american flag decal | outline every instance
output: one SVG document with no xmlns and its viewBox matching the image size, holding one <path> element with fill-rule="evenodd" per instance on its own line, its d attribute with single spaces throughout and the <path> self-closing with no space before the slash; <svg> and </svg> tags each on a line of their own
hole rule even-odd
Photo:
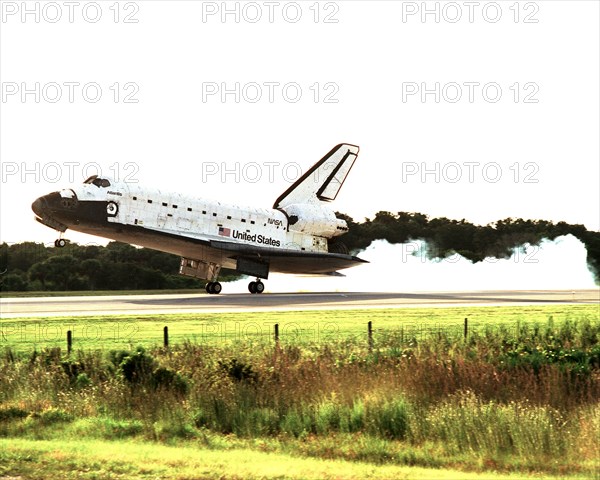
<svg viewBox="0 0 600 480">
<path fill-rule="evenodd" d="M 231 233 L 231 231 L 229 228 L 219 227 L 219 235 L 222 236 L 230 237 Z"/>
</svg>

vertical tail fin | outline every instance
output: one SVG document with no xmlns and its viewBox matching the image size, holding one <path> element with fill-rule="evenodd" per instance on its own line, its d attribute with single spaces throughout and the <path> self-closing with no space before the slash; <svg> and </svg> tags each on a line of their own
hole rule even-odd
<svg viewBox="0 0 600 480">
<path fill-rule="evenodd" d="M 335 199 L 356 159 L 359 151 L 359 147 L 351 144 L 339 144 L 314 165 L 276 200 L 273 208 L 282 208 L 291 204 L 316 204 L 331 201 Z"/>
</svg>

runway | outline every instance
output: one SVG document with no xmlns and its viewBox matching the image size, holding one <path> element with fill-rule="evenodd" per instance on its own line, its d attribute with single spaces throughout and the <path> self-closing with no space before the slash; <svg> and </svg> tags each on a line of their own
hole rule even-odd
<svg viewBox="0 0 600 480">
<path fill-rule="evenodd" d="M 268 293 L 260 295 L 236 294 L 209 295 L 203 294 L 179 294 L 88 296 L 20 298 L 0 298 L 0 319 L 67 316 L 167 314 L 172 313 L 209 313 L 247 311 L 324 310 L 347 309 L 474 306 L 530 305 L 559 304 L 598 304 L 600 313 L 600 289 L 586 290 L 442 292 L 392 293 L 357 292 L 294 293 Z"/>
</svg>

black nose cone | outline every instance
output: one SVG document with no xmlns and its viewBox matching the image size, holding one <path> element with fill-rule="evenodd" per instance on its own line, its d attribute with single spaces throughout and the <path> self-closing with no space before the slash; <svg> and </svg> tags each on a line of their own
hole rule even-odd
<svg viewBox="0 0 600 480">
<path fill-rule="evenodd" d="M 37 216 L 39 217 L 43 217 L 44 215 L 44 209 L 47 205 L 45 200 L 44 197 L 41 197 L 37 199 L 32 203 L 32 209 Z"/>
</svg>

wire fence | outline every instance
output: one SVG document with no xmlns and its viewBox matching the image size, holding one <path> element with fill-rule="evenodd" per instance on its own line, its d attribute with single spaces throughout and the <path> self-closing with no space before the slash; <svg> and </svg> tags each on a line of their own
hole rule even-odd
<svg viewBox="0 0 600 480">
<path fill-rule="evenodd" d="M 332 327 L 331 323 L 322 325 L 319 331 L 313 323 L 309 329 L 299 329 L 296 323 L 288 324 L 274 323 L 270 328 L 256 324 L 247 325 L 246 329 L 241 328 L 225 329 L 213 325 L 210 330 L 191 333 L 187 331 L 183 333 L 178 331 L 177 325 L 172 327 L 166 326 L 162 327 L 162 348 L 168 348 L 172 345 L 186 341 L 215 344 L 221 341 L 235 342 L 260 340 L 277 345 L 284 343 L 320 343 L 351 340 L 360 344 L 364 340 L 364 345 L 371 351 L 380 345 L 393 343 L 397 345 L 416 344 L 425 340 L 440 340 L 444 339 L 453 341 L 468 340 L 471 335 L 500 336 L 507 340 L 518 337 L 523 334 L 533 335 L 548 334 L 554 327 L 551 323 L 527 322 L 518 321 L 504 324 L 492 324 L 483 321 L 477 322 L 465 317 L 462 322 L 451 323 L 427 324 L 400 322 L 393 327 L 386 326 L 378 329 L 376 322 L 370 321 L 363 325 L 362 332 L 356 330 L 341 332 Z M 157 325 L 154 330 L 145 329 L 142 333 L 131 329 L 122 329 L 123 336 L 115 343 L 128 344 L 149 343 L 155 345 L 161 345 L 161 332 Z M 97 331 L 92 333 L 89 329 L 80 329 L 80 335 L 76 335 L 73 330 L 66 330 L 66 346 L 69 353 L 77 346 L 88 347 L 95 343 L 101 343 Z M 55 333 L 44 339 L 40 331 L 40 337 L 33 344 L 51 344 L 55 346 L 62 346 Z M 0 340 L 7 340 L 7 332 L 1 332 Z"/>
</svg>

